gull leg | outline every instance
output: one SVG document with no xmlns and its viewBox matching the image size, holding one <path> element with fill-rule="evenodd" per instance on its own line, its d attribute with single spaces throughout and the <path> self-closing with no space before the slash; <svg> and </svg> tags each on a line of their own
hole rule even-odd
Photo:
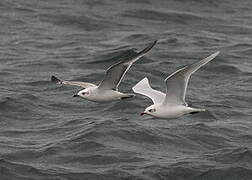
<svg viewBox="0 0 252 180">
<path fill-rule="evenodd" d="M 121 100 L 123 100 L 134 97 L 136 95 L 134 94 L 125 94 L 125 96 L 121 97 Z"/>
</svg>

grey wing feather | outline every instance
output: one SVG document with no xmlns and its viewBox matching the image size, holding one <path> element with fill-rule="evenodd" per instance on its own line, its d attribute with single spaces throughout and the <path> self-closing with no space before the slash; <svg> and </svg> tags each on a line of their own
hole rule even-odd
<svg viewBox="0 0 252 180">
<path fill-rule="evenodd" d="M 64 81 L 63 79 L 63 81 L 58 78 L 54 76 L 51 76 L 51 81 L 57 84 L 67 85 L 78 86 L 84 88 L 95 87 L 97 86 L 91 83 L 76 81 Z"/>
<path fill-rule="evenodd" d="M 201 67 L 206 64 L 210 61 L 214 59 L 219 53 L 219 51 L 217 51 L 217 52 L 207 57 L 202 60 L 190 65 L 184 67 L 178 70 L 169 76 L 165 79 L 166 87 L 166 97 L 163 103 L 165 104 L 169 103 L 178 104 L 182 104 L 187 105 L 187 103 L 185 101 L 185 97 L 189 79 L 191 75 Z"/>
<path fill-rule="evenodd" d="M 134 62 L 141 58 L 142 57 L 149 51 L 151 50 L 156 43 L 158 41 L 154 41 L 154 42 L 138 53 L 133 57 L 129 58 L 111 66 L 106 72 L 105 78 L 103 79 L 99 85 L 99 88 L 104 89 L 110 89 L 117 90 L 119 85 L 125 74 Z"/>
</svg>

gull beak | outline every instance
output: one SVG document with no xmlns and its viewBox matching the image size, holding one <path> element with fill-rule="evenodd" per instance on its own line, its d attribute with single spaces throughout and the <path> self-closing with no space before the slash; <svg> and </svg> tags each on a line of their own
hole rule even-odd
<svg viewBox="0 0 252 180">
<path fill-rule="evenodd" d="M 144 112 L 141 112 L 140 115 L 142 116 L 147 113 Z"/>
<path fill-rule="evenodd" d="M 73 97 L 78 97 L 79 95 L 78 94 L 74 94 Z"/>
</svg>

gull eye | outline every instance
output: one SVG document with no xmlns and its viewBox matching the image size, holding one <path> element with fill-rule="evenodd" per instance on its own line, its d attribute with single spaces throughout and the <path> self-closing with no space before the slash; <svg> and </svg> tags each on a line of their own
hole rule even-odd
<svg viewBox="0 0 252 180">
<path fill-rule="evenodd" d="M 150 109 L 149 112 L 155 112 L 157 110 L 153 109 Z"/>
<path fill-rule="evenodd" d="M 90 93 L 88 92 L 84 92 L 82 93 L 83 97 L 84 95 L 88 95 Z"/>
</svg>

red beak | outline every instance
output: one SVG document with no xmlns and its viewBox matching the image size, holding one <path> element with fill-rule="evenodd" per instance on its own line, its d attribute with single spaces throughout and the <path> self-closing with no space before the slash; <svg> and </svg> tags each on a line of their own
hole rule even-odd
<svg viewBox="0 0 252 180">
<path fill-rule="evenodd" d="M 142 116 L 147 113 L 144 112 L 141 112 L 140 115 Z"/>
</svg>

